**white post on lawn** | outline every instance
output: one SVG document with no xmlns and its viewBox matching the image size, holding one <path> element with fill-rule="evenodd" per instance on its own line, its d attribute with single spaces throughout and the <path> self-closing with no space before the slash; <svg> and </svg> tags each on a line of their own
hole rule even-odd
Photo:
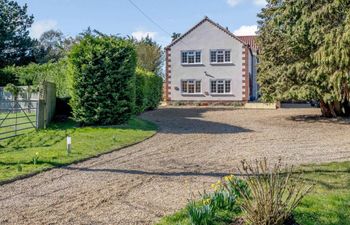
<svg viewBox="0 0 350 225">
<path fill-rule="evenodd" d="M 67 153 L 70 154 L 71 152 L 71 137 L 69 136 L 67 136 Z"/>
</svg>

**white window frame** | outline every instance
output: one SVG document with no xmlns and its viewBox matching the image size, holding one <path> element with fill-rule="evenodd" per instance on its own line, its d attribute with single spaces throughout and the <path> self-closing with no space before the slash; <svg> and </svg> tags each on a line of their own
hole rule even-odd
<svg viewBox="0 0 350 225">
<path fill-rule="evenodd" d="M 232 56 L 231 52 L 232 53 L 231 49 L 213 49 L 211 50 L 210 51 L 210 59 L 209 59 L 211 64 L 231 64 L 232 62 Z M 223 58 L 223 62 L 218 62 L 218 60 L 219 52 L 223 52 L 219 54 L 221 55 L 220 56 L 224 57 Z M 215 61 L 212 61 L 212 53 L 216 52 L 214 53 L 216 53 Z M 226 57 L 226 52 L 229 52 L 230 59 L 228 61 Z"/>
<path fill-rule="evenodd" d="M 232 95 L 232 80 L 230 79 L 211 79 L 209 83 L 209 88 L 211 96 L 212 95 Z M 222 93 L 218 93 L 218 84 L 219 82 L 223 82 L 224 87 L 223 88 L 224 92 Z M 229 81 L 230 83 L 230 92 L 226 92 L 226 82 Z M 216 82 L 216 91 L 214 92 L 212 92 L 212 82 Z"/>
<path fill-rule="evenodd" d="M 202 94 L 202 80 L 198 79 L 183 79 L 180 81 L 181 93 L 183 95 L 198 95 Z M 189 82 L 193 82 L 194 88 L 194 93 L 190 93 L 188 92 L 189 88 Z M 183 87 L 183 82 L 187 82 L 187 90 L 188 91 L 184 92 Z M 200 82 L 200 92 L 198 92 L 197 93 L 196 82 Z"/>
<path fill-rule="evenodd" d="M 184 65 L 195 65 L 202 64 L 202 51 L 200 50 L 184 50 L 186 51 L 181 51 L 181 64 Z M 193 56 L 194 58 L 193 64 L 189 62 L 189 57 L 190 57 Z M 197 53 L 201 54 L 200 55 L 200 60 L 201 61 L 197 62 Z M 183 54 L 187 54 L 186 58 L 186 62 L 184 62 L 183 58 Z"/>
</svg>

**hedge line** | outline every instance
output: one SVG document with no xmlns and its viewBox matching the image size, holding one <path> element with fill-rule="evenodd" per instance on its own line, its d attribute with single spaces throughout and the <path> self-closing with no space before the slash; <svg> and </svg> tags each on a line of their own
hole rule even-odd
<svg viewBox="0 0 350 225">
<path fill-rule="evenodd" d="M 144 70 L 140 68 L 137 68 L 136 71 L 136 113 L 140 113 L 146 110 L 152 110 L 157 108 L 162 98 L 162 87 L 163 81 L 161 77 L 151 72 Z"/>
</svg>

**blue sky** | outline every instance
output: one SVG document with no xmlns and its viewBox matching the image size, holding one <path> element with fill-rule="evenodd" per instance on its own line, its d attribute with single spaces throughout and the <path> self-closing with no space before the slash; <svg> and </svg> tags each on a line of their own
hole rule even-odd
<svg viewBox="0 0 350 225">
<path fill-rule="evenodd" d="M 31 32 L 32 37 L 37 37 L 46 30 L 53 29 L 61 30 L 66 36 L 73 36 L 81 32 L 90 26 L 92 28 L 108 34 L 132 35 L 139 38 L 148 34 L 164 46 L 170 42 L 170 38 L 168 34 L 151 22 L 143 15 L 127 0 L 16 0 L 22 5 L 26 3 L 28 6 L 29 13 L 34 15 L 35 19 Z M 158 24 L 169 33 L 176 32 L 182 33 L 186 31 L 206 16 L 210 18 L 240 35 L 245 34 L 252 34 L 256 29 L 257 14 L 265 4 L 265 0 L 131 0 Z"/>
</svg>

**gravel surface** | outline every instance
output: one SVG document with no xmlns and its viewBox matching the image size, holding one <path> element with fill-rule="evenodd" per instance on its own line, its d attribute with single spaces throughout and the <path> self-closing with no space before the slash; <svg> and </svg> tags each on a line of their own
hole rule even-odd
<svg viewBox="0 0 350 225">
<path fill-rule="evenodd" d="M 140 144 L 71 166 L 50 171 L 0 187 L 0 224 L 29 224 L 33 225 L 46 224 L 151 224 L 159 220 L 162 216 L 172 213 L 185 205 L 192 194 L 209 187 L 211 183 L 228 173 L 234 172 L 241 159 L 254 159 L 266 156 L 273 161 L 280 157 L 290 164 L 314 163 L 350 160 L 349 120 L 324 120 L 313 116 L 320 112 L 316 109 L 284 109 L 275 111 L 241 110 L 231 110 L 227 108 L 164 108 L 159 110 L 147 113 L 142 116 L 157 123 L 160 127 L 159 133 L 152 138 Z"/>
</svg>

